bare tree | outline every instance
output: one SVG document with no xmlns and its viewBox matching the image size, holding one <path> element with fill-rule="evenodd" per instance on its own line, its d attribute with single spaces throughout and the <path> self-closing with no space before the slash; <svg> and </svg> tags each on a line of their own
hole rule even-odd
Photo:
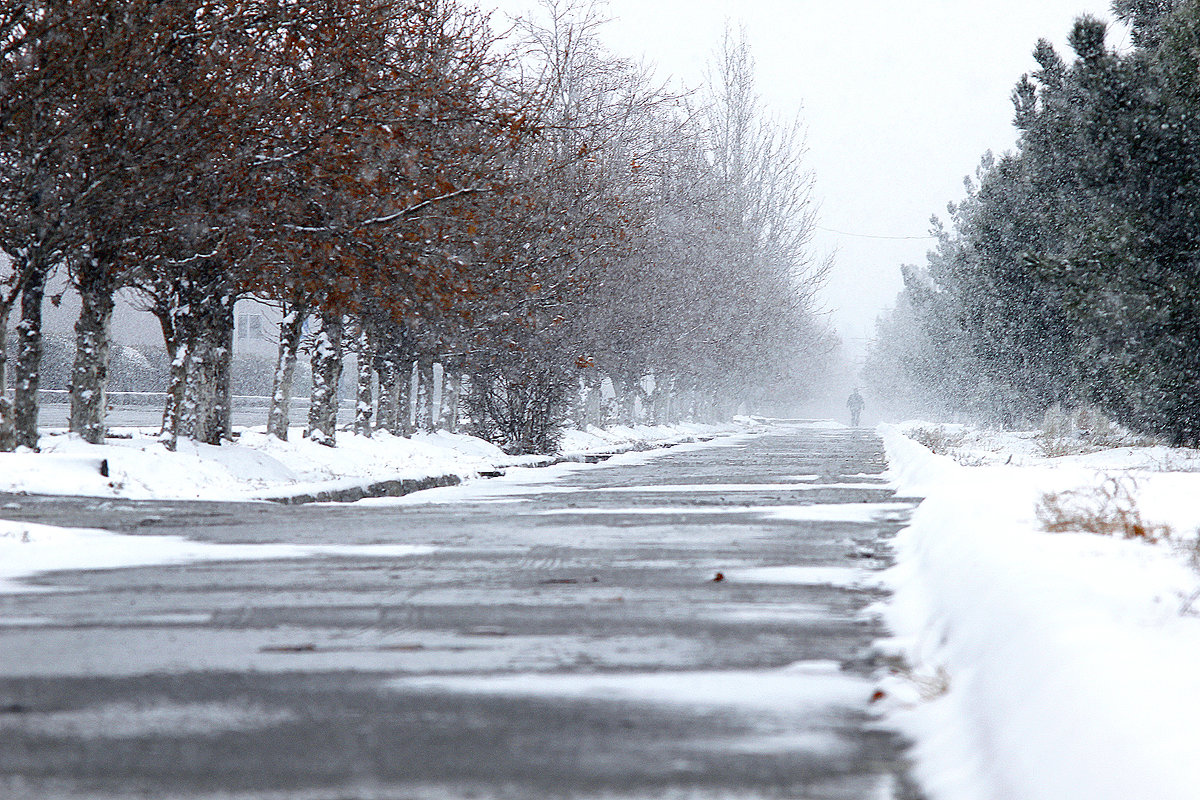
<svg viewBox="0 0 1200 800">
<path fill-rule="evenodd" d="M 20 296 L 13 403 L 0 403 L 0 445 L 36 448 L 42 305 L 49 273 L 69 256 L 77 219 L 78 201 L 98 191 L 78 163 L 81 133 L 90 122 L 88 105 L 75 97 L 85 79 L 76 69 L 102 37 L 103 21 L 94 13 L 77 14 L 75 9 L 52 4 L 32 3 L 18 6 L 0 18 L 0 247 L 9 262 L 4 297 L 0 299 L 0 313 L 5 320 Z M 96 8 L 84 2 L 85 9 L 94 12 Z"/>
</svg>

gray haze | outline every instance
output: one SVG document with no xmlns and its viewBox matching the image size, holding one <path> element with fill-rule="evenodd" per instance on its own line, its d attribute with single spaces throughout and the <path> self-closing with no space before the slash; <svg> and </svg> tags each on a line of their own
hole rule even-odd
<svg viewBox="0 0 1200 800">
<path fill-rule="evenodd" d="M 889 306 L 900 287 L 899 264 L 921 261 L 928 246 L 928 219 L 962 196 L 962 181 L 986 150 L 1004 151 L 1014 144 L 1009 93 L 1021 75 L 1035 67 L 1030 53 L 1038 38 L 1047 37 L 1061 49 L 1074 18 L 1084 13 L 1110 18 L 1105 0 L 1015 0 L 962 3 L 954 0 L 918 0 L 902 3 L 852 1 L 834 4 L 812 0 L 609 0 L 607 39 L 615 51 L 655 63 L 664 77 L 673 76 L 689 87 L 697 85 L 726 23 L 744 27 L 757 58 L 761 93 L 773 112 L 786 118 L 800 112 L 807 123 L 810 157 L 823 207 L 815 244 L 822 253 L 835 253 L 835 268 L 825 294 L 831 318 L 853 354 L 859 355 L 880 310 Z M 515 13 L 538 6 L 536 0 L 482 0 L 480 6 Z"/>
</svg>

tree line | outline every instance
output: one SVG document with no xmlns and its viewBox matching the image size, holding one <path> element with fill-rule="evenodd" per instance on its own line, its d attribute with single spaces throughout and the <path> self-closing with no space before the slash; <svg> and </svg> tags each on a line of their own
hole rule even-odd
<svg viewBox="0 0 1200 800">
<path fill-rule="evenodd" d="M 312 361 L 313 384 L 306 436 L 330 446 L 336 442 L 339 383 L 347 352 L 357 355 L 355 431 L 410 432 L 415 386 L 425 426 L 465 416 L 474 431 L 515 452 L 552 449 L 564 419 L 581 420 L 609 380 L 623 405 L 638 402 L 649 417 L 666 421 L 799 394 L 831 344 L 812 300 L 825 268 L 810 256 L 813 204 L 800 127 L 767 118 L 754 90 L 753 60 L 743 38 L 730 34 L 716 52 L 708 85 L 696 94 L 669 90 L 641 65 L 607 52 L 598 36 L 602 23 L 591 5 L 547 0 L 540 12 L 500 37 L 486 15 L 452 0 L 76 0 L 0 4 L 0 448 L 36 447 L 43 306 L 55 278 L 64 276 L 82 300 L 71 381 L 70 430 L 91 442 L 103 441 L 110 322 L 118 292 L 132 293 L 158 319 L 172 367 L 162 437 L 171 448 L 180 436 L 215 444 L 232 437 L 230 378 L 236 301 L 251 297 L 280 307 L 279 352 L 267 430 L 287 439 L 292 375 L 305 350 Z M 442 374 L 439 408 L 432 403 L 434 369 Z"/>
<path fill-rule="evenodd" d="M 937 243 L 924 266 L 904 268 L 904 288 L 892 313 L 881 321 L 866 373 L 878 391 L 898 399 L 1007 423 L 1035 420 L 1051 406 L 1096 406 L 1131 429 L 1189 445 L 1200 444 L 1200 144 L 1200 3 L 1195 0 L 1116 0 L 1112 11 L 1131 30 L 1131 46 L 1118 50 L 1108 42 L 1108 25 L 1088 15 L 1077 20 L 1067 40 L 1074 56 L 1068 61 L 1043 39 L 1032 52 L 1039 68 L 1020 79 L 1012 93 L 1018 147 L 1000 158 L 985 156 L 964 200 L 951 206 L 948 222 L 933 221 Z"/>
</svg>

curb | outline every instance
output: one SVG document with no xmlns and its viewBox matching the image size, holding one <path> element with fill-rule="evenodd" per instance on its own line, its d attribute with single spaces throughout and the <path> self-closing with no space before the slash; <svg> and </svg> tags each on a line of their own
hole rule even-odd
<svg viewBox="0 0 1200 800">
<path fill-rule="evenodd" d="M 292 494 L 263 495 L 254 499 L 286 505 L 298 505 L 316 502 L 354 502 L 365 498 L 394 497 L 401 496 L 426 489 L 458 485 L 463 482 L 462 476 L 453 474 L 446 474 L 421 478 L 393 479 L 372 482 L 359 485 L 320 489 Z"/>
</svg>

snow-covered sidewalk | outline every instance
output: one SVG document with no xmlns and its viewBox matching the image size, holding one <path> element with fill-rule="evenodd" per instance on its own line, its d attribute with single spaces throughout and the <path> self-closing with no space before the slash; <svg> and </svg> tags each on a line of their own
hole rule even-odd
<svg viewBox="0 0 1200 800">
<path fill-rule="evenodd" d="M 315 496 L 388 482 L 468 479 L 514 466 L 536 466 L 558 460 L 658 447 L 747 430 L 746 423 L 717 426 L 686 423 L 668 426 L 640 426 L 566 431 L 558 454 L 542 456 L 510 456 L 497 447 L 476 437 L 442 431 L 405 438 L 379 432 L 369 438 L 341 432 L 336 448 L 323 447 L 303 438 L 297 429 L 288 443 L 254 430 L 241 431 L 237 443 L 217 447 L 181 440 L 176 452 L 168 452 L 150 431 L 127 428 L 103 445 L 92 445 L 65 434 L 43 435 L 41 453 L 0 453 L 0 492 L 175 500 L 239 500 Z"/>
<path fill-rule="evenodd" d="M 883 681 L 885 717 L 915 739 L 916 774 L 932 800 L 1194 800 L 1200 796 L 1200 775 L 1193 760 L 1200 747 L 1200 621 L 1192 607 L 1200 581 L 1192 563 L 1200 514 L 1200 473 L 1194 471 L 1197 453 L 1159 448 L 1127 448 L 1059 458 L 1041 457 L 1028 446 L 1029 436 L 993 434 L 950 456 L 935 454 L 905 436 L 899 427 L 881 426 L 894 480 L 901 495 L 926 497 L 896 541 L 897 565 L 883 575 L 895 595 L 883 611 L 896 638 L 882 646 L 894 648 L 913 667 Z M 1151 536 L 1171 527 L 1157 542 L 1075 531 L 1067 518 L 1064 532 L 1047 533 L 1035 510 L 1048 493 L 1064 493 L 1092 507 L 1119 506 L 1140 516 Z"/>
<path fill-rule="evenodd" d="M 115 438 L 99 447 L 65 435 L 43 437 L 43 453 L 0 453 L 0 492 L 138 499 L 229 500 L 291 497 L 389 481 L 427 482 L 449 477 L 460 481 L 509 467 L 535 466 L 592 455 L 646 450 L 748 431 L 750 422 L 722 426 L 687 424 L 568 431 L 556 456 L 515 457 L 478 438 L 443 431 L 404 438 L 377 433 L 372 439 L 343 433 L 336 448 L 323 447 L 297 436 L 285 443 L 261 433 L 243 430 L 237 443 L 216 447 L 181 441 L 177 452 L 167 452 L 150 432 L 128 431 L 129 438 Z M 34 590 L 21 580 L 45 572 L 226 561 L 298 559 L 319 556 L 402 558 L 422 555 L 434 549 L 423 545 L 377 545 L 223 544 L 193 541 L 177 536 L 122 533 L 0 520 L 0 593 Z M 108 476 L 101 475 L 99 464 L 104 463 Z"/>
</svg>

